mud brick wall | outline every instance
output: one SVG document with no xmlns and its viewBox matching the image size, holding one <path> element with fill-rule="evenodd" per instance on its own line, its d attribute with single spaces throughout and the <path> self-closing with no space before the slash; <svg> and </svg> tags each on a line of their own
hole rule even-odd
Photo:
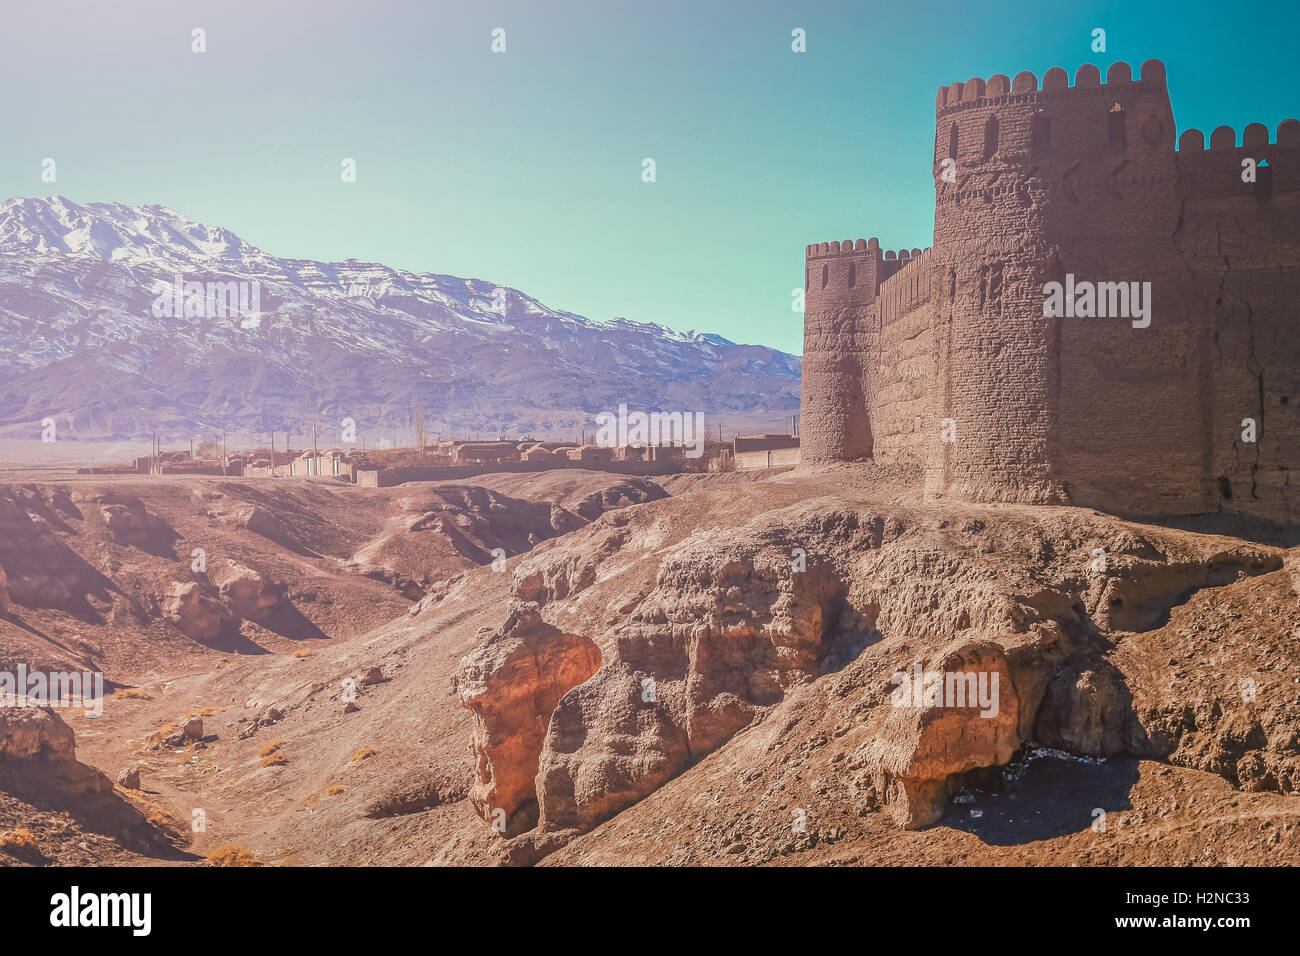
<svg viewBox="0 0 1300 956">
<path fill-rule="evenodd" d="M 761 470 L 794 466 L 801 463 L 801 451 L 799 447 L 738 452 L 735 456 L 735 470 L 740 471 Z"/>
<path fill-rule="evenodd" d="M 584 461 L 564 459 L 556 459 L 549 461 L 529 461 L 419 467 L 405 467 L 358 470 L 356 482 L 360 487 L 388 487 L 408 482 L 457 480 L 487 474 L 510 473 L 533 473 L 564 469 L 598 471 L 629 476 L 653 476 L 677 473 L 683 469 L 681 463 L 671 459 L 659 461 Z"/>
<path fill-rule="evenodd" d="M 1182 215 L 1174 240 L 1189 268 L 1212 339 L 1213 380 L 1210 403 L 1209 438 L 1215 504 L 1224 510 L 1269 519 L 1300 519 L 1300 415 L 1300 206 L 1300 123 L 1290 120 L 1280 125 L 1272 142 L 1267 128 L 1255 123 L 1245 127 L 1238 147 L 1236 132 L 1224 126 L 1212 132 L 1207 150 L 1203 133 L 1190 129 L 1180 138 L 1177 159 Z M 1242 159 L 1269 161 L 1258 169 L 1255 183 L 1242 182 Z M 1256 420 L 1257 443 L 1242 441 L 1242 419 Z"/>
<path fill-rule="evenodd" d="M 934 317 L 931 307 L 931 288 L 935 274 L 930 267 L 930 251 L 912 250 L 908 261 L 897 273 L 882 284 L 876 308 L 878 323 L 878 347 L 868 368 L 870 421 L 874 441 L 873 456 L 883 462 L 902 460 L 923 464 L 930 444 L 937 436 L 937 421 L 930 407 L 936 371 L 933 333 Z"/>
<path fill-rule="evenodd" d="M 1272 142 L 1265 126 L 1250 124 L 1239 145 L 1232 129 L 1185 133 L 1177 146 L 1164 66 L 1152 59 L 1135 79 L 1128 64 L 1111 65 L 1104 80 L 1096 66 L 1046 72 L 973 79 L 941 88 L 936 101 L 934 246 L 924 254 L 880 254 L 877 241 L 810 245 L 806 254 L 805 365 L 801 424 L 806 461 L 907 458 L 924 461 L 926 496 L 1086 505 L 1137 516 L 1225 511 L 1284 521 L 1300 521 L 1299 482 L 1291 476 L 1300 454 L 1300 122 L 1282 122 Z M 1044 284 L 1076 282 L 1150 283 L 1150 326 L 1133 328 L 1133 316 L 1043 317 Z M 1241 182 L 1241 160 L 1267 159 L 1254 184 Z M 1241 441 L 1243 418 L 1257 422 L 1258 443 Z M 955 441 L 940 442 L 942 420 L 952 419 Z M 943 177 L 948 158 L 955 160 L 955 181 Z"/>
</svg>

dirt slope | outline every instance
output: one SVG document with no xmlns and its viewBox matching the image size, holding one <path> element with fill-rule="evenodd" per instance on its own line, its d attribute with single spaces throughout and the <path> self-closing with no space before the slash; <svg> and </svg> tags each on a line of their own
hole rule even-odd
<svg viewBox="0 0 1300 956">
<path fill-rule="evenodd" d="M 866 468 L 663 482 L 673 497 L 595 477 L 493 476 L 467 486 L 366 489 L 291 486 L 297 509 L 271 503 L 295 540 L 287 547 L 241 527 L 228 533 L 247 561 L 300 591 L 294 560 L 315 572 L 316 588 L 354 616 L 318 617 L 330 640 L 264 639 L 269 653 L 237 655 L 188 642 L 173 658 L 113 646 L 121 661 L 158 660 L 134 678 L 149 699 L 113 699 L 98 720 L 75 719 L 79 759 L 108 773 L 138 767 L 144 800 L 172 821 L 206 820 L 180 851 L 199 857 L 234 843 L 264 862 L 305 864 L 586 863 L 1297 863 L 1300 670 L 1296 662 L 1297 548 L 1127 521 L 1081 509 L 918 502 L 909 476 Z M 895 707 L 893 675 L 917 667 L 999 677 L 1000 705 L 990 720 L 971 707 Z M 198 538 L 177 498 L 139 497 L 190 543 Z M 420 558 L 423 598 L 407 600 L 400 581 L 367 578 L 378 567 L 410 568 Z M 203 721 L 201 740 L 159 744 L 192 714 Z M 89 844 L 104 862 L 133 862 L 139 853 Z M 17 604 L 10 621 L 63 612 Z M 0 829 L 17 825 L 22 808 L 0 806 Z"/>
</svg>

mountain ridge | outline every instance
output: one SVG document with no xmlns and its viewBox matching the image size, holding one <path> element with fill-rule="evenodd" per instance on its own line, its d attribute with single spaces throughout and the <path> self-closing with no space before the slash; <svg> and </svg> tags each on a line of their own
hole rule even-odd
<svg viewBox="0 0 1300 956">
<path fill-rule="evenodd" d="M 52 197 L 9 199 L 0 205 L 0 438 L 37 438 L 44 420 L 54 417 L 62 438 L 138 440 L 157 432 L 165 438 L 208 437 L 215 429 L 255 435 L 351 418 L 373 429 L 404 427 L 424 407 L 427 433 L 488 432 L 570 433 L 624 402 L 633 408 L 696 411 L 739 427 L 775 425 L 798 410 L 800 358 L 763 346 L 737 344 L 715 333 L 684 331 L 620 317 L 599 321 L 546 306 L 524 292 L 477 279 L 402 270 L 354 259 L 336 262 L 274 257 L 222 227 L 202 224 L 162 205 L 86 204 Z M 185 283 L 250 283 L 257 290 L 255 313 L 176 316 L 156 300 L 180 275 Z"/>
</svg>

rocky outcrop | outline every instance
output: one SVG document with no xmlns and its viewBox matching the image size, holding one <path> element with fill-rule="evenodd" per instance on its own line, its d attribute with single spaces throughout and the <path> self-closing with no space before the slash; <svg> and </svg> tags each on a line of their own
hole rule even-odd
<svg viewBox="0 0 1300 956">
<path fill-rule="evenodd" d="M 297 547 L 297 543 L 283 521 L 266 508 L 256 505 L 246 505 L 237 509 L 230 517 L 236 528 L 247 530 L 287 547 Z"/>
<path fill-rule="evenodd" d="M 932 824 L 940 818 L 960 776 L 978 768 L 1006 764 L 1021 744 L 1019 723 L 1022 705 L 1005 648 L 995 641 L 978 641 L 948 649 L 927 666 L 904 672 L 890 701 L 890 711 L 873 754 L 864 763 L 874 775 L 875 788 L 881 802 L 899 825 L 910 829 Z"/>
<path fill-rule="evenodd" d="M 217 574 L 221 601 L 237 616 L 254 621 L 264 619 L 278 607 L 283 599 L 282 589 L 267 577 L 228 558 Z"/>
<path fill-rule="evenodd" d="M 1204 560 L 1178 561 L 1123 559 L 1107 578 L 1094 616 L 1110 630 L 1141 632 L 1160 626 L 1166 618 L 1170 607 L 1181 602 L 1190 593 L 1208 587 L 1221 587 L 1241 578 L 1279 569 L 1282 565 L 1282 557 L 1263 548 L 1239 547 L 1213 554 Z"/>
<path fill-rule="evenodd" d="M 7 576 L 2 566 L 0 566 L 0 617 L 7 615 L 9 611 L 10 601 Z"/>
<path fill-rule="evenodd" d="M 62 541 L 56 534 L 58 515 L 49 509 L 41 496 L 29 488 L 0 488 L 0 563 L 5 569 L 9 602 L 38 609 L 50 607 L 71 610 L 83 609 L 86 596 L 92 594 L 108 597 L 108 581 Z"/>
<path fill-rule="evenodd" d="M 1244 787 L 1285 789 L 1295 782 L 1296 724 L 1275 692 L 1254 716 L 1207 708 L 1157 710 L 1150 699 L 1135 701 L 1132 673 L 1109 659 L 1127 637 L 1147 636 L 1198 589 L 1247 580 L 1280 565 L 1275 548 L 1216 549 L 1213 541 L 1157 534 L 1141 537 L 1103 516 L 1054 511 L 1041 517 L 943 518 L 908 511 L 881 515 L 826 498 L 762 514 L 741 527 L 704 528 L 665 547 L 660 518 L 642 522 L 637 508 L 606 515 L 577 535 L 526 556 L 514 569 L 512 622 L 462 662 L 461 699 L 482 713 L 473 742 L 480 772 L 476 806 L 486 819 L 494 807 L 508 806 L 511 835 L 532 824 L 530 801 L 536 800 L 536 829 L 508 843 L 507 859 L 525 863 L 618 814 L 727 744 L 753 753 L 753 733 L 779 741 L 785 732 L 754 728 L 784 725 L 824 696 L 844 738 L 837 771 L 846 774 L 863 814 L 881 809 L 905 829 L 932 825 L 945 814 L 955 790 L 1011 762 L 1031 744 L 1086 757 L 1170 757 L 1217 770 Z M 533 671 L 513 665 L 503 641 L 516 627 L 566 646 L 571 620 L 589 627 L 601 653 L 599 670 L 580 669 L 539 697 Z M 1266 671 L 1272 687 L 1284 660 L 1237 664 Z M 926 690 L 899 701 L 899 674 Z M 635 568 L 652 560 L 658 568 L 651 585 Z M 1100 545 L 1109 561 L 1093 563 Z"/>
<path fill-rule="evenodd" d="M 1133 709 L 1132 697 L 1121 674 L 1114 667 L 1102 662 L 1079 664 L 1062 670 L 1050 684 L 1036 719 L 1034 739 L 1045 746 L 1081 755 L 1111 757 L 1123 754 L 1138 756 L 1150 756 L 1152 748 Z"/>
<path fill-rule="evenodd" d="M 589 495 L 576 505 L 574 512 L 583 519 L 591 522 L 605 512 L 635 504 L 639 504 L 668 497 L 668 493 L 658 483 L 642 478 L 634 478 L 611 486 Z"/>
<path fill-rule="evenodd" d="M 32 786 L 50 785 L 65 793 L 104 793 L 112 790 L 112 782 L 103 773 L 78 761 L 75 755 L 75 734 L 55 708 L 35 705 L 22 696 L 15 698 L 6 698 L 0 710 L 0 772 L 14 771 Z"/>
<path fill-rule="evenodd" d="M 519 603 L 512 606 L 502 627 L 461 662 L 455 682 L 461 700 L 475 715 L 472 745 L 476 758 L 476 774 L 470 797 L 481 817 L 494 823 L 503 822 L 509 835 L 528 829 L 536 823 L 537 805 L 534 782 L 547 725 L 558 701 L 570 689 L 586 680 L 600 665 L 600 652 L 590 639 L 564 632 L 543 621 L 535 604 Z"/>
<path fill-rule="evenodd" d="M 171 585 L 169 593 L 163 604 L 163 614 L 187 635 L 199 641 L 210 641 L 219 636 L 233 620 L 232 614 L 217 598 L 213 589 L 204 587 L 197 582 L 176 582 Z"/>
<path fill-rule="evenodd" d="M 667 558 L 653 591 L 639 605 L 628 622 L 610 632 L 615 654 L 597 674 L 562 698 L 550 722 L 536 780 L 542 830 L 587 829 L 649 793 L 750 723 L 761 710 L 779 702 L 789 688 L 816 676 L 827 650 L 828 623 L 838 617 L 841 585 L 824 563 L 797 570 L 788 550 L 755 540 L 741 540 L 724 547 L 703 536 Z"/>
<path fill-rule="evenodd" d="M 564 549 L 550 549 L 540 555 L 530 555 L 518 567 L 512 587 L 517 599 L 543 606 L 553 601 L 564 599 L 585 589 L 595 583 L 599 566 L 626 544 L 631 534 L 626 528 L 616 526 L 603 526 L 588 546 L 575 553 Z"/>
<path fill-rule="evenodd" d="M 25 698 L 20 697 L 15 700 L 5 699 L 5 706 L 0 707 L 0 758 L 71 760 L 75 758 L 75 734 L 55 709 L 28 703 Z"/>
<path fill-rule="evenodd" d="M 115 542 L 153 552 L 169 548 L 176 535 L 162 519 L 148 511 L 143 502 L 136 498 L 114 493 L 106 493 L 95 497 L 92 503 L 100 505 L 100 517 L 105 527 Z"/>
</svg>

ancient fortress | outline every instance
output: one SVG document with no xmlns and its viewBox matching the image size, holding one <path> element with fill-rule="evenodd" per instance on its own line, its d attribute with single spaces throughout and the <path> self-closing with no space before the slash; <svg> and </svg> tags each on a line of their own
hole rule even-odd
<svg viewBox="0 0 1300 956">
<path fill-rule="evenodd" d="M 1240 146 L 1232 128 L 1184 132 L 1175 150 L 1175 127 L 1163 63 L 1149 59 L 1136 80 L 1127 64 L 1112 65 L 1104 83 L 1096 66 L 1081 66 L 1071 86 L 1067 71 L 1054 67 L 1039 81 L 1031 72 L 955 83 L 937 93 L 934 161 L 936 196 L 933 248 L 882 252 L 877 238 L 807 246 L 801 433 L 804 461 L 911 461 L 923 467 L 926 497 L 1081 504 L 1133 516 L 1227 511 L 1281 521 L 1300 521 L 1300 398 L 1300 122 L 1290 118 L 1278 126 L 1274 143 L 1265 125 L 1247 125 Z M 1141 329 L 1126 317 L 1044 317 L 1044 286 L 1074 282 L 1151 282 L 1150 325 Z M 1253 420 L 1255 442 L 1244 440 L 1245 419 Z"/>
</svg>

